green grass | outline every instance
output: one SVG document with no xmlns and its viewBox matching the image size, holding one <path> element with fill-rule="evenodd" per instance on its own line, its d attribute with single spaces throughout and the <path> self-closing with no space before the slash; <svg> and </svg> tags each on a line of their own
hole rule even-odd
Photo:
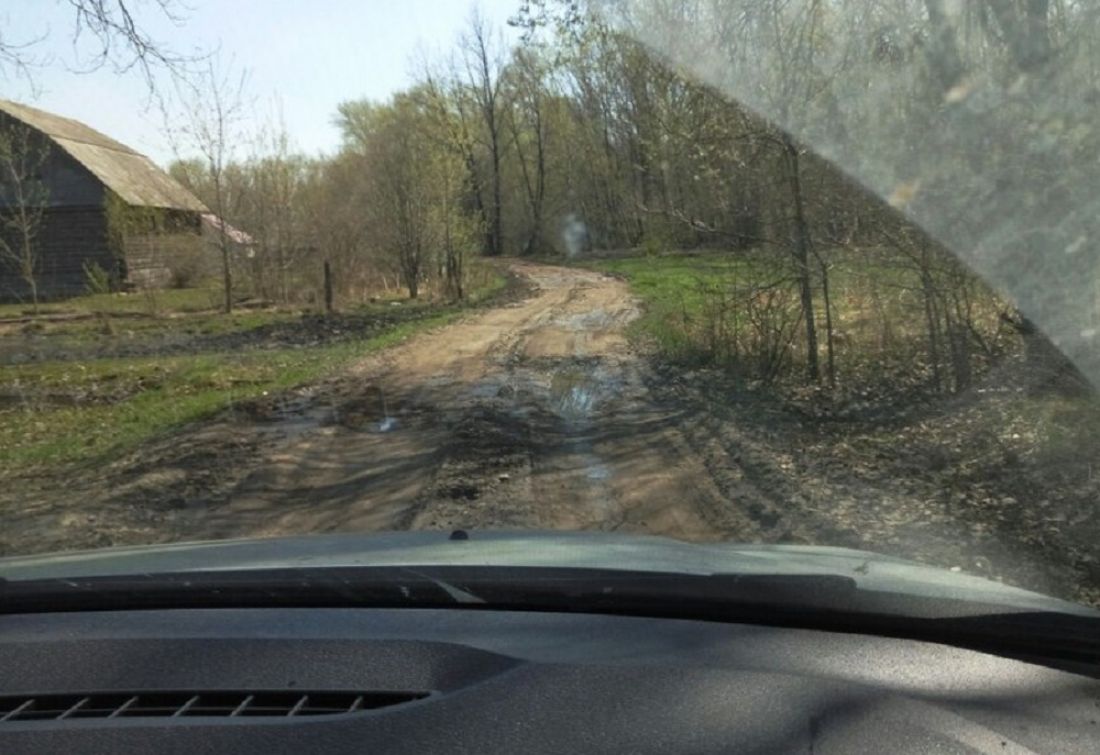
<svg viewBox="0 0 1100 755">
<path fill-rule="evenodd" d="M 760 249 L 749 252 L 715 252 L 657 255 L 585 261 L 583 265 L 625 277 L 644 304 L 644 313 L 633 325 L 631 335 L 656 349 L 663 357 L 680 364 L 721 366 L 750 377 L 771 376 L 777 354 L 786 361 L 780 367 L 793 375 L 800 371 L 805 358 L 797 287 L 793 283 L 794 268 L 781 251 Z M 924 304 L 916 271 L 887 250 L 871 248 L 823 249 L 828 263 L 837 370 L 839 379 L 863 380 L 867 375 L 882 374 L 884 366 L 912 371 L 912 364 L 925 361 L 928 351 Z M 998 300 L 986 289 L 971 289 L 973 322 L 991 344 L 999 337 Z M 815 316 L 818 328 L 819 358 L 825 360 L 825 306 L 817 266 L 813 269 Z M 749 299 L 748 290 L 784 280 L 790 284 Z M 789 336 L 792 340 L 790 351 L 780 351 Z"/>
<path fill-rule="evenodd" d="M 766 277 L 763 264 L 748 257 L 717 253 L 693 255 L 646 256 L 587 262 L 587 266 L 624 277 L 645 305 L 644 314 L 631 325 L 631 336 L 651 341 L 666 356 L 683 362 L 702 361 L 706 358 L 696 332 L 706 310 L 711 293 L 715 288 L 742 278 L 753 276 L 759 279 Z"/>
<path fill-rule="evenodd" d="M 155 358 L 103 359 L 80 363 L 57 362 L 0 368 L 0 384 L 5 385 L 5 393 L 18 395 L 24 386 L 38 395 L 80 396 L 79 404 L 68 406 L 17 405 L 0 413 L 0 469 L 29 469 L 81 461 L 124 452 L 175 427 L 206 417 L 239 402 L 308 383 L 331 373 L 366 354 L 394 344 L 419 331 L 445 324 L 461 314 L 461 310 L 451 309 L 429 317 L 403 323 L 375 337 L 315 347 Z"/>
<path fill-rule="evenodd" d="M 63 468 L 67 464 L 114 457 L 186 423 L 201 420 L 237 403 L 310 383 L 335 372 L 364 355 L 392 345 L 417 332 L 449 323 L 465 311 L 465 307 L 404 300 L 398 309 L 390 300 L 363 305 L 356 313 L 397 315 L 399 321 L 376 335 L 318 345 L 163 356 L 47 361 L 0 367 L 0 478 L 11 472 L 41 472 Z M 46 324 L 36 334 L 56 343 L 82 343 L 85 347 L 96 338 L 119 337 L 153 338 L 173 330 L 211 334 L 244 331 L 284 319 L 301 318 L 301 313 L 266 311 L 241 311 L 229 316 L 214 313 L 112 321 L 112 335 L 102 334 L 103 323 L 93 320 Z M 506 286 L 506 278 L 486 265 L 471 269 L 469 305 L 485 301 Z M 182 294 L 172 299 L 172 306 L 183 307 L 200 299 L 185 292 L 159 292 L 163 294 Z M 65 306 L 83 306 L 98 297 L 85 297 Z"/>
<path fill-rule="evenodd" d="M 96 294 L 71 298 L 63 301 L 41 303 L 39 307 L 39 315 L 82 314 L 104 313 L 118 315 L 126 314 L 149 315 L 165 312 L 197 312 L 215 310 L 221 306 L 221 290 L 215 287 L 169 289 L 145 292 Z M 0 304 L 0 318 L 30 316 L 34 309 L 29 302 L 18 303 Z"/>
<path fill-rule="evenodd" d="M 651 305 L 666 310 L 687 311 L 699 311 L 705 301 L 700 286 L 712 284 L 756 271 L 760 264 L 744 258 L 736 258 L 714 254 L 710 255 L 674 256 L 660 256 L 607 260 L 594 263 L 599 269 L 628 278 L 633 290 Z"/>
</svg>

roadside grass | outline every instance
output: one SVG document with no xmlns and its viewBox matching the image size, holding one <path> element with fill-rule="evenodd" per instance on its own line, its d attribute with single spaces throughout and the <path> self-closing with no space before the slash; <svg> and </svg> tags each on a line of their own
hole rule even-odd
<svg viewBox="0 0 1100 755">
<path fill-rule="evenodd" d="M 0 469 L 28 471 L 124 452 L 176 426 L 204 418 L 238 402 L 312 382 L 365 355 L 394 344 L 419 331 L 448 323 L 461 314 L 462 310 L 454 309 L 402 324 L 370 339 L 347 341 L 323 346 L 155 358 L 104 360 L 76 363 L 50 363 L 0 368 L 1 382 L 16 398 L 21 390 L 33 391 L 35 398 L 0 410 Z"/>
<path fill-rule="evenodd" d="M 215 287 L 197 287 L 181 289 L 165 289 L 147 292 L 91 294 L 58 301 L 40 303 L 38 310 L 38 316 L 95 314 L 134 315 L 149 315 L 158 312 L 198 312 L 216 310 L 221 306 L 221 290 Z M 33 306 L 28 302 L 0 304 L 0 318 L 13 318 L 34 316 Z"/>
<path fill-rule="evenodd" d="M 425 302 L 375 302 L 356 310 L 356 315 L 388 314 L 381 333 L 310 345 L 154 356 L 47 361 L 0 366 L 0 477 L 62 470 L 69 464 L 109 459 L 180 426 L 209 417 L 237 403 L 301 386 L 324 378 L 369 353 L 391 346 L 418 332 L 448 323 L 503 290 L 507 279 L 497 271 L 478 276 L 465 305 L 447 305 Z M 208 328 L 221 332 L 259 327 L 271 322 L 271 317 L 301 318 L 301 314 L 242 312 L 238 318 L 169 318 L 157 324 L 166 327 Z M 65 338 L 82 338 L 80 331 L 65 332 Z"/>
<path fill-rule="evenodd" d="M 32 326 L 24 326 L 24 334 L 49 339 L 55 343 L 62 343 L 67 339 L 125 338 L 130 339 L 146 339 L 169 333 L 212 335 L 247 330 L 283 321 L 292 321 L 301 315 L 295 310 L 268 310 L 238 311 L 231 314 L 203 312 L 195 313 L 175 312 L 153 317 L 134 315 L 57 320 L 36 320 Z"/>
<path fill-rule="evenodd" d="M 745 299 L 748 288 L 792 279 L 791 265 L 779 252 L 759 249 L 748 252 L 710 251 L 585 260 L 576 264 L 622 276 L 644 303 L 643 315 L 632 324 L 631 336 L 652 346 L 666 360 L 686 366 L 714 366 L 752 373 L 745 365 L 778 327 L 787 327 L 792 339 L 785 358 L 791 374 L 799 374 L 804 357 L 804 339 L 795 287 L 787 286 L 784 299 L 769 302 L 762 297 L 755 312 L 748 312 Z M 835 350 L 839 380 L 861 382 L 864 376 L 879 374 L 894 380 L 899 373 L 907 373 L 915 380 L 927 380 L 927 334 L 918 272 L 889 262 L 889 255 L 873 248 L 827 250 Z M 974 320 L 985 331 L 997 337 L 999 308 L 995 297 L 976 295 L 973 301 Z M 815 313 L 819 334 L 819 357 L 823 364 L 826 356 L 824 303 L 819 284 L 815 284 Z"/>
<path fill-rule="evenodd" d="M 586 262 L 586 266 L 624 277 L 645 305 L 643 314 L 630 325 L 630 336 L 652 342 L 665 358 L 678 362 L 703 362 L 707 359 L 693 327 L 703 314 L 709 288 L 751 272 L 759 263 L 749 259 L 714 253 L 710 254 L 633 257 Z"/>
</svg>

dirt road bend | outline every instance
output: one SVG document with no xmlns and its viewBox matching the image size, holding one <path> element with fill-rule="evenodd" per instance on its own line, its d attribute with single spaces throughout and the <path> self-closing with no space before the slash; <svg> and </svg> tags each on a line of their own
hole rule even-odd
<svg viewBox="0 0 1100 755">
<path fill-rule="evenodd" d="M 682 416 L 654 400 L 641 377 L 644 365 L 628 346 L 623 330 L 640 311 L 625 282 L 595 272 L 531 264 L 515 264 L 514 269 L 534 284 L 529 298 L 467 318 L 365 359 L 328 390 L 301 400 L 254 411 L 255 429 L 267 440 L 243 470 L 223 481 L 221 499 L 183 505 L 170 519 L 186 538 L 281 535 L 309 532 L 439 528 L 528 528 L 625 530 L 701 540 L 735 537 L 751 540 L 758 525 L 729 503 L 679 429 Z"/>
<path fill-rule="evenodd" d="M 858 451 L 851 438 L 837 437 L 765 402 L 746 403 L 699 375 L 663 368 L 631 348 L 625 330 L 641 311 L 625 282 L 593 271 L 517 262 L 511 268 L 530 283 L 524 298 L 479 312 L 366 357 L 330 380 L 236 407 L 106 463 L 86 466 L 63 479 L 23 478 L 23 485 L 0 488 L 0 555 L 188 540 L 407 529 L 528 529 L 606 530 L 663 535 L 686 540 L 843 545 L 881 551 L 996 578 L 1100 605 L 1084 554 L 1095 548 L 1087 530 L 996 527 L 977 510 L 960 508 L 941 478 L 909 473 L 908 447 L 880 459 Z M 1039 545 L 1016 532 L 1046 533 Z"/>
<path fill-rule="evenodd" d="M 719 444 L 708 450 L 684 431 L 698 422 L 656 398 L 647 386 L 647 362 L 632 351 L 623 332 L 640 311 L 625 282 L 596 272 L 528 263 L 512 263 L 513 272 L 529 281 L 526 297 L 470 316 L 367 357 L 337 378 L 284 395 L 244 405 L 65 481 L 41 480 L 39 491 L 23 490 L 2 508 L 10 513 L 0 540 L 0 551 L 21 553 L 173 541 L 348 531 L 471 528 L 595 529 L 658 534 L 690 540 L 774 541 L 798 536 L 776 520 L 759 516 L 763 504 L 741 505 L 756 495 L 752 485 L 731 474 Z"/>
</svg>

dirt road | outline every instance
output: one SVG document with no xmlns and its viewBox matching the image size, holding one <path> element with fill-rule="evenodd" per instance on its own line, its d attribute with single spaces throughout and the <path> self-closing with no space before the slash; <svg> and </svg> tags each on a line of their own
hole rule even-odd
<svg viewBox="0 0 1100 755">
<path fill-rule="evenodd" d="M 1100 605 L 1100 570 L 1092 555 L 1096 539 L 1079 519 L 1068 529 L 1033 506 L 1010 516 L 973 505 L 919 459 L 919 446 L 898 435 L 896 451 L 862 450 L 860 438 L 802 419 L 756 395 L 740 400 L 735 389 L 723 393 L 721 376 L 661 371 L 629 346 L 624 331 L 640 311 L 625 282 L 598 272 L 515 262 L 513 269 L 532 289 L 519 301 L 489 309 L 365 358 L 339 378 L 240 407 L 142 448 L 106 466 L 84 470 L 67 480 L 36 480 L 37 490 L 1 490 L 0 553 L 23 553 L 132 544 L 325 532 L 473 528 L 593 529 L 664 535 L 685 540 L 802 543 L 855 547 L 927 561 Z"/>
<path fill-rule="evenodd" d="M 327 395 L 295 406 L 271 406 L 258 424 L 272 440 L 224 501 L 174 518 L 192 537 L 263 536 L 303 532 L 424 528 L 522 528 L 627 530 L 698 540 L 739 536 L 749 540 L 757 524 L 736 515 L 678 429 L 679 415 L 653 399 L 639 373 L 643 366 L 627 345 L 623 330 L 638 313 L 637 304 L 622 281 L 589 271 L 525 264 L 515 266 L 536 287 L 531 297 L 422 336 L 361 363 Z"/>
<path fill-rule="evenodd" d="M 622 530 L 667 535 L 684 539 L 764 540 L 761 523 L 716 486 L 701 456 L 685 441 L 681 411 L 653 398 L 643 378 L 645 363 L 629 347 L 623 330 L 640 311 L 625 282 L 596 272 L 516 262 L 512 270 L 528 281 L 531 291 L 524 299 L 476 314 L 369 357 L 338 378 L 289 395 L 250 404 L 140 449 L 110 465 L 64 481 L 48 480 L 2 507 L 10 513 L 0 537 L 0 551 L 21 553 L 137 543 L 326 532 L 437 528 L 518 528 Z"/>
</svg>

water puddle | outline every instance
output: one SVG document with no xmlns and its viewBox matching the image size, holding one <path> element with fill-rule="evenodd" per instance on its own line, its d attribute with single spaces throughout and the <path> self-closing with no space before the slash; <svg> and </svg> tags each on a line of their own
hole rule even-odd
<svg viewBox="0 0 1100 755">
<path fill-rule="evenodd" d="M 577 314 L 556 318 L 554 323 L 576 331 L 594 331 L 608 328 L 615 324 L 615 319 L 608 313 L 602 309 L 595 309 Z"/>
<path fill-rule="evenodd" d="M 603 463 L 594 454 L 589 454 L 586 465 L 587 469 L 586 474 L 587 478 L 594 481 L 606 481 L 612 477 L 612 473 L 609 467 Z"/>
<path fill-rule="evenodd" d="M 467 388 L 467 392 L 472 398 L 482 400 L 500 397 L 507 397 L 514 393 L 514 389 L 497 379 L 486 379 L 473 384 Z"/>
<path fill-rule="evenodd" d="M 556 373 L 551 378 L 550 391 L 551 399 L 557 412 L 567 418 L 577 419 L 587 417 L 597 408 L 598 400 L 599 384 L 590 373 L 578 370 L 564 370 Z"/>
<path fill-rule="evenodd" d="M 397 422 L 395 418 L 386 415 L 378 424 L 377 429 L 378 432 L 383 433 L 389 432 L 397 427 Z"/>
<path fill-rule="evenodd" d="M 313 432 L 324 424 L 329 414 L 327 407 L 317 405 L 315 396 L 307 391 L 295 395 L 279 397 L 268 402 L 258 402 L 248 409 L 247 415 L 252 421 L 258 423 L 257 432 L 275 433 L 282 437 L 293 439 Z"/>
<path fill-rule="evenodd" d="M 388 433 L 397 430 L 399 423 L 396 415 L 402 413 L 400 409 L 393 411 L 385 392 L 380 386 L 365 386 L 360 395 L 333 408 L 331 415 L 331 421 L 350 430 L 372 433 Z"/>
</svg>

